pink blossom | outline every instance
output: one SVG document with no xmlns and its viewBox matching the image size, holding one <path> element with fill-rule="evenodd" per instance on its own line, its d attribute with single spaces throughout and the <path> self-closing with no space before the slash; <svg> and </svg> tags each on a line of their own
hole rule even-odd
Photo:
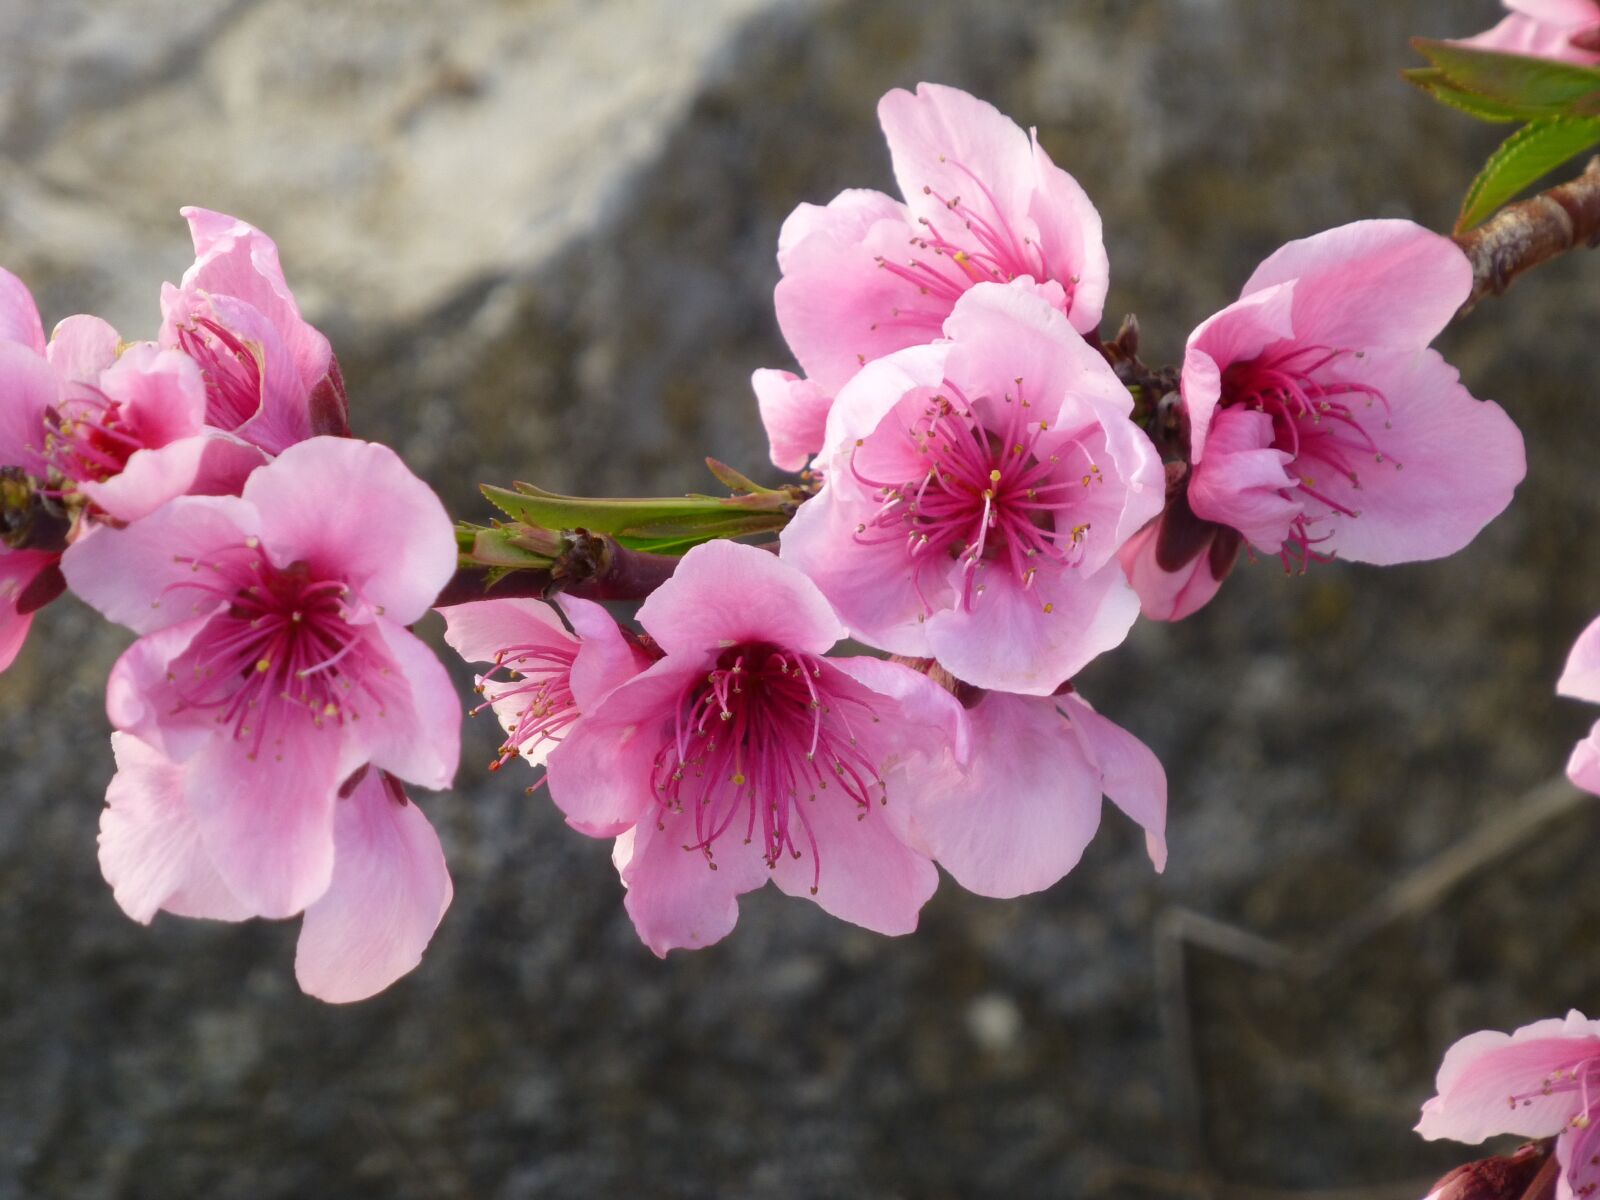
<svg viewBox="0 0 1600 1200">
<path fill-rule="evenodd" d="M 816 581 L 856 638 L 894 654 L 936 658 L 956 676 L 978 687 L 1048 695 L 1095 656 L 1121 642 L 1137 615 L 1138 602 L 1114 558 L 1124 542 L 1161 510 L 1164 472 L 1150 441 L 1130 420 L 1132 400 L 1100 355 L 1072 333 L 1063 315 L 1028 288 L 980 283 L 961 297 L 944 326 L 945 342 L 898 351 L 867 366 L 842 391 L 829 417 L 822 489 L 804 505 L 782 535 L 782 556 Z"/>
<path fill-rule="evenodd" d="M 1444 1138 L 1474 1144 L 1501 1133 L 1533 1138 L 1558 1137 L 1555 1150 L 1563 1171 L 1556 1192 L 1558 1200 L 1592 1195 L 1600 1186 L 1600 1024 L 1587 1019 L 1575 1009 L 1564 1019 L 1544 1019 L 1510 1033 L 1481 1031 L 1458 1040 L 1446 1054 L 1437 1076 L 1437 1095 L 1425 1103 L 1416 1130 L 1429 1141 Z"/>
<path fill-rule="evenodd" d="M 863 364 L 897 350 L 935 340 L 958 298 L 977 283 L 1027 278 L 1045 287 L 1054 304 L 1080 333 L 1098 325 L 1109 277 L 1098 212 L 1072 177 L 1054 165 L 1037 141 L 994 107 L 957 89 L 924 83 L 913 93 L 895 89 L 881 99 L 878 111 L 905 204 L 875 191 L 847 190 L 826 206 L 803 204 L 790 215 L 780 234 L 778 256 L 783 276 L 774 293 L 779 324 L 811 387 L 759 393 L 777 466 L 821 448 L 820 424 L 811 440 L 795 440 L 809 413 L 839 391 Z"/>
<path fill-rule="evenodd" d="M 1237 560 L 1242 543 L 1241 535 L 1234 529 L 1198 519 L 1193 513 L 1186 496 L 1187 472 L 1174 484 L 1169 482 L 1166 506 L 1161 515 L 1124 543 L 1118 558 L 1140 600 L 1141 613 L 1152 620 L 1174 621 L 1184 619 L 1206 605 L 1214 597 Z"/>
<path fill-rule="evenodd" d="M 1477 49 L 1549 59 L 1584 66 L 1600 65 L 1600 4 L 1593 0 L 1504 0 L 1511 13 L 1491 29 L 1459 43 Z"/>
<path fill-rule="evenodd" d="M 915 671 L 873 658 L 823 658 L 845 632 L 814 584 L 764 550 L 714 541 L 688 551 L 673 576 L 645 601 L 637 618 L 664 653 L 661 659 L 611 692 L 577 722 L 548 758 L 550 794 L 575 828 L 592 836 L 617 836 L 615 859 L 627 892 L 625 905 L 642 939 L 656 954 L 714 943 L 731 931 L 737 917 L 737 896 L 772 880 L 789 895 L 810 897 L 830 914 L 885 934 L 909 933 L 938 880 L 934 866 L 903 841 L 904 806 L 896 770 L 917 752 L 941 755 L 953 740 L 964 757 L 963 714 L 952 697 Z"/>
<path fill-rule="evenodd" d="M 988 896 L 1008 898 L 1049 888 L 1075 867 L 1099 826 L 1102 793 L 1145 829 L 1148 854 L 1159 872 L 1165 865 L 1166 776 L 1157 758 L 1141 741 L 1095 711 L 1076 693 L 1042 697 L 986 692 L 969 711 L 970 761 L 961 765 L 952 753 L 941 759 L 919 758 L 906 769 L 906 790 L 911 799 L 913 841 L 970 891 Z"/>
<path fill-rule="evenodd" d="M 458 757 L 460 712 L 444 669 L 406 626 L 422 617 L 456 568 L 453 525 L 434 494 L 386 447 L 337 438 L 318 438 L 297 444 L 250 476 L 240 497 L 180 497 L 124 529 L 103 529 L 69 547 L 61 564 L 74 591 L 104 615 L 142 634 L 115 667 L 108 690 L 110 720 L 185 768 L 185 795 L 213 862 L 232 893 L 254 913 L 282 917 L 300 911 L 326 891 L 333 867 L 335 798 L 341 783 L 368 764 L 425 787 L 448 787 Z"/>
<path fill-rule="evenodd" d="M 1581 633 L 1571 650 L 1562 675 L 1557 684 L 1557 693 L 1600 704 L 1600 619 L 1596 619 Z M 1574 784 L 1587 791 L 1600 794 L 1600 722 L 1597 722 L 1587 737 L 1577 743 L 1569 759 L 1567 773 Z"/>
<path fill-rule="evenodd" d="M 1186 497 L 1196 517 L 1235 529 L 1258 549 L 1298 563 L 1335 556 L 1381 565 L 1442 557 L 1462 548 L 1508 504 L 1526 469 L 1521 436 L 1498 404 L 1475 400 L 1459 382 L 1457 372 L 1427 345 L 1451 318 L 1471 289 L 1471 267 L 1452 241 L 1403 220 L 1360 221 L 1282 247 L 1256 270 L 1239 301 L 1206 321 L 1191 335 L 1181 377 L 1193 468 Z"/>
<path fill-rule="evenodd" d="M 296 975 L 304 992 L 329 1002 L 357 1001 L 379 992 L 416 966 L 451 900 L 452 888 L 439 840 L 428 821 L 391 774 L 363 769 L 340 793 L 332 814 L 333 864 L 325 890 L 307 902 L 296 957 Z M 147 924 L 159 910 L 180 916 L 239 921 L 257 913 L 231 890 L 225 873 L 214 860 L 204 824 L 194 809 L 189 778 L 195 765 L 174 763 L 134 736 L 121 732 L 111 735 L 118 770 L 109 787 L 100 827 L 100 864 L 117 902 L 131 918 Z"/>
<path fill-rule="evenodd" d="M 197 258 L 178 286 L 163 284 L 161 346 L 181 349 L 199 364 L 205 375 L 208 425 L 230 431 L 273 454 L 316 433 L 347 434 L 347 407 L 342 377 L 327 339 L 303 318 L 282 273 L 275 244 L 263 233 L 239 219 L 190 206 L 181 210 L 189 224 Z"/>
<path fill-rule="evenodd" d="M 494 663 L 493 669 L 478 677 L 477 688 L 508 734 L 491 769 L 497 769 L 519 754 L 532 766 L 540 766 L 582 713 L 593 708 L 608 692 L 649 665 L 650 659 L 637 644 L 629 640 L 601 604 L 564 595 L 558 605 L 524 598 L 489 599 L 440 609 L 447 625 L 446 640 L 466 661 Z M 562 624 L 561 613 L 571 625 L 571 632 Z"/>
</svg>

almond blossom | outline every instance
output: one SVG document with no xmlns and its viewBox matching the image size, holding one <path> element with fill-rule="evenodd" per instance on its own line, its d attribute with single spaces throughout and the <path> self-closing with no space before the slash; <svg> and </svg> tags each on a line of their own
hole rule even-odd
<svg viewBox="0 0 1600 1200">
<path fill-rule="evenodd" d="M 189 206 L 180 211 L 189 223 L 196 259 L 177 285 L 162 285 L 160 345 L 181 350 L 201 365 L 207 387 L 206 423 L 231 432 L 273 454 L 314 434 L 347 434 L 347 404 L 342 376 L 327 339 L 304 319 L 282 273 L 276 246 L 268 236 L 242 220 L 204 209 Z"/>
<path fill-rule="evenodd" d="M 1523 444 L 1515 425 L 1495 402 L 1475 400 L 1459 382 L 1458 373 L 1427 345 L 1447 324 L 1471 290 L 1471 266 L 1453 242 L 1405 220 L 1360 221 L 1287 245 L 1268 258 L 1247 282 L 1240 300 L 1204 322 L 1189 338 L 1181 385 L 1192 463 L 1186 499 L 1196 517 L 1236 530 L 1257 549 L 1298 565 L 1333 557 L 1384 565 L 1440 557 L 1461 549 L 1508 504 L 1525 471 Z"/>
<path fill-rule="evenodd" d="M 452 886 L 436 832 L 393 775 L 363 768 L 342 788 L 332 814 L 333 863 L 326 888 L 306 904 L 295 964 L 297 980 L 307 994 L 335 1003 L 362 1000 L 382 990 L 416 966 L 452 899 Z M 188 777 L 195 765 L 174 763 L 135 736 L 119 732 L 111 736 L 118 769 L 108 789 L 100 827 L 99 854 L 102 870 L 117 902 L 132 919 L 148 924 L 157 912 L 238 922 L 256 911 L 231 890 L 190 799 Z"/>
<path fill-rule="evenodd" d="M 1600 65 L 1600 3 L 1595 0 L 1503 0 L 1510 14 L 1489 30 L 1472 38 L 1462 40 L 1461 44 L 1479 49 L 1548 59 L 1584 66 Z"/>
<path fill-rule="evenodd" d="M 1129 420 L 1133 400 L 1101 357 L 1071 331 L 1064 316 L 1032 288 L 980 283 L 957 301 L 938 344 L 902 350 L 869 364 L 842 390 L 828 419 L 823 485 L 782 533 L 782 557 L 815 580 L 855 637 L 893 654 L 933 658 L 973 686 L 1047 695 L 1098 654 L 1120 643 L 1138 615 L 1138 602 L 1114 558 L 1125 541 L 1161 510 L 1164 470 L 1148 438 Z"/>
<path fill-rule="evenodd" d="M 212 861 L 231 894 L 253 913 L 280 918 L 303 910 L 327 890 L 333 870 L 336 796 L 355 772 L 369 765 L 430 789 L 448 786 L 458 758 L 460 711 L 444 669 L 406 626 L 423 616 L 456 567 L 453 528 L 438 499 L 387 447 L 325 436 L 298 443 L 249 477 L 240 497 L 180 497 L 124 529 L 103 529 L 69 547 L 61 564 L 73 591 L 109 618 L 144 635 L 119 659 L 107 691 L 110 721 L 184 768 L 184 795 Z"/>
<path fill-rule="evenodd" d="M 897 89 L 884 95 L 877 108 L 904 203 L 872 190 L 846 190 L 826 206 L 801 204 L 780 231 L 778 257 L 783 276 L 775 291 L 777 320 L 807 379 L 757 378 L 757 390 L 775 464 L 793 470 L 822 446 L 820 423 L 812 418 L 864 363 L 895 351 L 935 340 L 959 296 L 978 283 L 1027 279 L 1044 286 L 1054 305 L 1078 332 L 1092 331 L 1099 321 L 1110 276 L 1099 215 L 1075 179 L 1054 165 L 1031 132 L 1026 133 L 993 106 L 957 89 L 923 82 L 914 93 Z"/>
<path fill-rule="evenodd" d="M 644 601 L 637 618 L 664 656 L 608 694 L 576 723 L 548 757 L 550 794 L 575 828 L 594 837 L 617 837 L 614 859 L 627 890 L 625 905 L 642 940 L 656 953 L 714 943 L 730 932 L 737 918 L 737 897 L 771 880 L 787 894 L 810 898 L 830 914 L 885 934 L 909 933 L 938 881 L 933 863 L 903 840 L 906 804 L 896 769 L 918 753 L 965 757 L 964 718 L 954 698 L 914 670 L 876 659 L 823 657 L 846 633 L 813 583 L 766 551 L 729 542 L 710 542 L 688 551 L 672 578 Z"/>
<path fill-rule="evenodd" d="M 601 605 L 578 597 L 562 596 L 557 609 L 552 603 L 522 598 L 489 599 L 439 609 L 447 624 L 446 642 L 468 662 L 493 662 L 493 669 L 478 677 L 477 688 L 485 703 L 498 716 L 507 736 L 491 769 L 498 769 L 518 755 L 535 767 L 541 766 L 574 723 L 617 685 L 643 670 L 652 661 L 639 645 L 629 639 Z M 564 616 L 572 632 L 561 623 Z"/>
<path fill-rule="evenodd" d="M 1600 1021 L 1590 1021 L 1575 1009 L 1564 1019 L 1546 1019 L 1521 1027 L 1509 1035 L 1495 1031 L 1473 1033 L 1456 1042 L 1446 1054 L 1437 1076 L 1437 1095 L 1425 1103 L 1416 1129 L 1426 1140 L 1448 1139 L 1474 1144 L 1501 1133 L 1533 1138 L 1556 1137 L 1556 1154 L 1561 1167 L 1556 1200 L 1590 1196 L 1600 1190 L 1600 1034 Z"/>
<path fill-rule="evenodd" d="M 1559 694 L 1600 704 L 1600 619 L 1596 619 L 1582 632 L 1572 648 L 1557 686 Z M 1587 737 L 1577 743 L 1569 759 L 1567 773 L 1574 784 L 1587 791 L 1600 794 L 1600 722 L 1597 722 Z"/>
<path fill-rule="evenodd" d="M 911 798 L 913 839 L 967 890 L 986 896 L 1008 898 L 1049 888 L 1075 867 L 1098 828 L 1104 794 L 1145 830 L 1148 855 L 1158 871 L 1165 867 L 1166 775 L 1155 755 L 1137 738 L 1095 711 L 1082 697 L 1071 691 L 1057 696 L 1026 696 L 984 692 L 967 711 L 971 748 L 968 763 L 920 758 L 906 769 L 906 789 Z"/>
</svg>

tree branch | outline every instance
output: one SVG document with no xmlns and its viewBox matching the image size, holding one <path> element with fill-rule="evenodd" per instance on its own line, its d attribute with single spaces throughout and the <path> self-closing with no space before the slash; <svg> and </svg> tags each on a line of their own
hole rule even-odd
<svg viewBox="0 0 1600 1200">
<path fill-rule="evenodd" d="M 594 600 L 643 600 L 671 576 L 679 558 L 630 550 L 608 536 L 575 530 L 562 532 L 563 549 L 549 568 L 513 570 L 491 583 L 489 567 L 461 567 L 435 602 L 435 608 L 490 598 L 525 597 L 546 598 L 559 592 Z"/>
<path fill-rule="evenodd" d="M 1473 266 L 1473 289 L 1456 316 L 1466 315 L 1485 296 L 1502 294 L 1519 275 L 1578 246 L 1593 248 L 1600 243 L 1600 157 L 1595 157 L 1579 177 L 1523 201 L 1508 205 L 1485 223 L 1454 238 Z"/>
</svg>

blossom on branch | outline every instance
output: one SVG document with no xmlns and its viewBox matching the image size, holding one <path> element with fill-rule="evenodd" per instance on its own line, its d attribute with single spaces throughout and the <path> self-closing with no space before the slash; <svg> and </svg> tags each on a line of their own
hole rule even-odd
<svg viewBox="0 0 1600 1200">
<path fill-rule="evenodd" d="M 923 82 L 914 93 L 897 89 L 886 94 L 877 108 L 904 203 L 873 190 L 847 189 L 826 206 L 801 204 L 780 231 L 778 258 L 783 275 L 774 294 L 779 325 L 807 379 L 757 372 L 756 386 L 776 466 L 795 470 L 823 445 L 817 413 L 867 361 L 937 339 L 956 301 L 975 284 L 1026 279 L 1036 282 L 1077 332 L 1091 332 L 1099 321 L 1110 275 L 1098 213 L 1076 181 L 1052 162 L 1032 133 L 1027 133 L 991 105 L 957 89 Z"/>
<path fill-rule="evenodd" d="M 1561 1200 L 1590 1196 L 1600 1188 L 1600 1026 L 1574 1009 L 1563 1019 L 1545 1019 L 1520 1028 L 1510 1035 L 1495 1031 L 1475 1032 L 1456 1042 L 1446 1054 L 1437 1076 L 1437 1095 L 1425 1103 L 1416 1130 L 1427 1140 L 1448 1139 L 1474 1144 L 1501 1133 L 1533 1138 L 1556 1137 L 1556 1153 L 1562 1172 L 1555 1195 Z"/>
<path fill-rule="evenodd" d="M 1032 287 L 980 284 L 961 296 L 944 326 L 945 341 L 899 351 L 867 366 L 843 389 L 828 419 L 823 485 L 782 533 L 782 557 L 815 580 L 855 638 L 894 654 L 935 658 L 958 678 L 979 687 L 1047 696 L 1098 654 L 1122 642 L 1138 613 L 1138 601 L 1114 559 L 1125 542 L 1161 510 L 1164 470 L 1147 436 L 1130 420 L 1131 397 L 1101 356 L 1073 333 L 1064 316 Z"/>
<path fill-rule="evenodd" d="M 766 551 L 719 540 L 689 550 L 674 575 L 643 603 L 638 619 L 664 656 L 608 694 L 576 723 L 547 758 L 551 796 L 575 828 L 594 837 L 617 837 L 614 857 L 627 892 L 625 905 L 642 940 L 655 952 L 713 944 L 730 932 L 737 918 L 737 897 L 772 880 L 786 893 L 812 899 L 832 915 L 888 935 L 910 932 L 938 880 L 933 863 L 906 842 L 907 801 L 898 769 L 916 755 L 965 757 L 964 715 L 952 695 L 911 669 L 873 658 L 824 658 L 846 632 L 813 583 Z"/>
<path fill-rule="evenodd" d="M 297 444 L 250 476 L 240 497 L 181 497 L 124 529 L 103 529 L 69 547 L 61 564 L 73 591 L 109 618 L 142 634 L 114 668 L 106 702 L 112 723 L 184 768 L 184 796 L 215 867 L 232 894 L 253 913 L 280 918 L 301 911 L 327 891 L 333 868 L 337 799 L 342 785 L 368 765 L 431 789 L 449 786 L 458 758 L 460 710 L 444 668 L 405 626 L 423 616 L 456 567 L 453 527 L 436 496 L 385 447 L 339 438 L 316 438 Z"/>
<path fill-rule="evenodd" d="M 1265 260 L 1246 285 L 1240 300 L 1204 322 L 1190 337 L 1181 379 L 1192 466 L 1186 496 L 1195 517 L 1238 531 L 1256 550 L 1280 556 L 1287 567 L 1339 557 L 1379 565 L 1438 558 L 1458 551 L 1507 506 L 1526 469 L 1521 435 L 1498 404 L 1474 399 L 1429 342 L 1445 327 L 1471 289 L 1471 267 L 1454 243 L 1404 220 L 1360 221 L 1287 245 Z"/>
</svg>

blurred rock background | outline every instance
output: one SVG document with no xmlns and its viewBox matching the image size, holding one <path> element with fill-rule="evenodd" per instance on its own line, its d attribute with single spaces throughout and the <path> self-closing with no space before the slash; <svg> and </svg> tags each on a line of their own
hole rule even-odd
<svg viewBox="0 0 1600 1200">
<path fill-rule="evenodd" d="M 1578 255 L 1543 269 L 1448 332 L 1444 347 L 1477 394 L 1502 399 L 1527 433 L 1532 472 L 1510 512 L 1454 560 L 1382 571 L 1340 565 L 1290 580 L 1269 563 L 1241 570 L 1212 608 L 1176 628 L 1145 626 L 1081 682 L 1095 702 L 1158 749 L 1172 776 L 1172 867 L 1159 878 L 1115 812 L 1077 872 L 1047 894 L 999 904 L 943 888 L 912 939 L 881 940 L 772 893 L 746 898 L 737 934 L 713 950 L 655 961 L 630 932 L 606 847 L 568 832 L 547 802 L 485 772 L 493 731 L 473 725 L 458 792 L 422 798 L 450 851 L 458 896 L 421 970 L 372 1003 L 331 1009 L 299 996 L 291 976 L 294 925 L 130 924 L 97 876 L 94 833 L 110 762 L 98 689 L 124 638 L 71 601 L 50 609 L 0 695 L 0 1196 L 94 1198 L 969 1197 L 1410 1197 L 1467 1151 L 1423 1144 L 1409 1130 L 1443 1048 L 1460 1033 L 1600 1004 L 1600 895 L 1595 814 L 1587 803 L 1310 978 L 1191 953 L 1180 992 L 1155 963 L 1172 911 L 1185 908 L 1309 949 L 1389 884 L 1506 813 L 1559 766 L 1592 714 L 1551 694 L 1567 645 L 1600 605 L 1595 357 L 1600 260 Z M 101 311 L 131 338 L 154 333 L 157 287 L 189 262 L 180 203 L 233 211 L 274 234 L 296 293 L 341 353 L 359 433 L 392 442 L 466 516 L 479 479 L 526 478 L 557 490 L 645 493 L 703 487 L 702 454 L 764 470 L 749 370 L 789 362 L 770 311 L 776 230 L 790 207 L 853 186 L 893 187 L 872 107 L 883 90 L 928 78 L 972 89 L 1030 125 L 1101 206 L 1115 275 L 1107 319 L 1138 312 L 1153 362 L 1176 360 L 1188 328 L 1232 297 L 1256 261 L 1284 240 L 1363 216 L 1407 216 L 1441 229 L 1496 133 L 1434 106 L 1400 81 L 1409 34 L 1464 35 L 1496 19 L 1492 0 L 1069 0 L 971 5 L 952 0 L 352 0 L 0 1 L 0 260 L 32 282 L 47 317 Z M 1161 1020 L 1182 1015 L 1193 1055 Z"/>
</svg>

